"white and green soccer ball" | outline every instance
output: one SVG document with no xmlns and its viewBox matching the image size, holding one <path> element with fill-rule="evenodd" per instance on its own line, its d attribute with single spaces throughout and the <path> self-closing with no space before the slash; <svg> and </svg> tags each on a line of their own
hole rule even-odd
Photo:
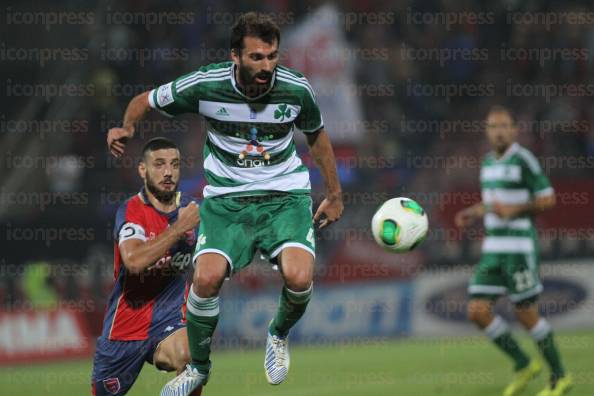
<svg viewBox="0 0 594 396">
<path fill-rule="evenodd" d="M 396 253 L 402 253 L 410 251 L 417 247 L 425 238 L 428 232 L 428 216 L 422 207 L 414 200 L 402 197 L 398 197 L 389 200 L 383 203 L 376 211 L 372 219 L 372 231 L 375 241 L 382 247 L 388 251 Z"/>
</svg>

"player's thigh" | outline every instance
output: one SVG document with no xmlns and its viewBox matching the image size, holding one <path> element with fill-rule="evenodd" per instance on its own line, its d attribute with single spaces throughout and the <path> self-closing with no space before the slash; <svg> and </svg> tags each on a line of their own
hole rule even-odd
<svg viewBox="0 0 594 396">
<path fill-rule="evenodd" d="M 202 255 L 215 253 L 225 258 L 228 263 L 231 272 L 236 272 L 250 263 L 255 252 L 255 230 L 253 224 L 253 214 L 252 205 L 243 203 L 233 198 L 209 198 L 204 200 L 201 206 L 201 219 L 197 244 L 194 256 L 194 262 L 204 262 L 203 258 L 197 261 Z M 205 260 L 211 262 L 210 257 Z"/>
<path fill-rule="evenodd" d="M 304 194 L 288 194 L 261 208 L 263 221 L 258 233 L 258 246 L 264 255 L 276 263 L 282 252 L 288 252 L 292 251 L 297 253 L 285 253 L 285 261 L 295 261 L 292 256 L 300 255 L 294 258 L 299 262 L 307 261 L 313 263 L 315 256 L 315 239 L 312 219 L 311 204 L 311 196 Z M 310 259 L 305 259 L 304 253 L 309 253 Z M 287 248 L 299 248 L 299 251 L 292 249 L 288 250 Z M 264 213 L 269 213 L 265 218 Z"/>
<path fill-rule="evenodd" d="M 183 370 L 186 364 L 190 361 L 191 357 L 189 349 L 189 345 L 186 328 L 185 327 L 178 330 L 160 342 L 155 351 L 153 360 L 154 366 L 161 370 L 181 372 Z"/>
<path fill-rule="evenodd" d="M 515 304 L 519 304 L 523 301 L 531 299 L 539 295 L 542 290 L 542 285 L 540 280 L 537 256 L 533 253 L 525 254 L 511 254 L 501 255 L 504 257 L 503 270 L 510 300 Z"/>
</svg>

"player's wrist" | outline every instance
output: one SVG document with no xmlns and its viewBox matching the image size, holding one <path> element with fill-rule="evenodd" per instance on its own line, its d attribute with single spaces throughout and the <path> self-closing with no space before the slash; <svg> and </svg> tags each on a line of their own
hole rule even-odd
<svg viewBox="0 0 594 396">
<path fill-rule="evenodd" d="M 337 191 L 326 192 L 326 199 L 328 199 L 330 201 L 342 201 L 342 192 L 341 190 L 337 190 Z"/>
<path fill-rule="evenodd" d="M 184 228 L 179 222 L 180 221 L 175 221 L 170 228 L 177 239 L 181 238 L 185 233 L 185 229 Z"/>
<path fill-rule="evenodd" d="M 132 124 L 124 124 L 122 128 L 123 129 L 127 131 L 130 138 L 131 138 L 134 136 L 135 130 L 135 126 Z"/>
</svg>

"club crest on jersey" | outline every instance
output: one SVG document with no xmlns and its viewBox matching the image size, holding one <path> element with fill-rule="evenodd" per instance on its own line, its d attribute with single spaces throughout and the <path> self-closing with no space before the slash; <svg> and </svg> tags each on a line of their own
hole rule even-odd
<svg viewBox="0 0 594 396">
<path fill-rule="evenodd" d="M 113 378 L 109 378 L 102 381 L 105 389 L 112 394 L 116 394 L 120 391 L 121 387 L 121 385 L 119 379 L 120 378 L 114 377 Z"/>
<path fill-rule="evenodd" d="M 254 126 L 250 130 L 249 142 L 246 145 L 245 149 L 241 151 L 238 157 L 237 164 L 244 167 L 252 167 L 265 166 L 270 165 L 270 154 L 265 150 L 263 145 L 257 140 L 257 130 Z"/>
</svg>

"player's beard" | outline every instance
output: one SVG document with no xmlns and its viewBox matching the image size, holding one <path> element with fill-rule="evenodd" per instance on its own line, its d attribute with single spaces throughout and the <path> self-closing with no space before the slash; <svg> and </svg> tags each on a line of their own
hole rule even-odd
<svg viewBox="0 0 594 396">
<path fill-rule="evenodd" d="M 151 178 L 147 172 L 146 177 L 146 187 L 149 192 L 160 202 L 164 204 L 170 204 L 174 198 L 177 191 L 178 183 L 176 183 L 174 188 L 170 191 L 161 189 L 159 187 Z M 168 180 L 173 180 L 169 178 Z"/>
<path fill-rule="evenodd" d="M 262 72 L 254 73 L 247 67 L 240 63 L 238 68 L 239 76 L 242 85 L 242 89 L 246 95 L 251 97 L 258 96 L 266 91 L 270 86 L 271 79 L 272 77 L 272 73 L 266 72 Z M 267 83 L 263 84 L 255 82 L 256 77 L 263 78 L 267 79 Z"/>
</svg>

